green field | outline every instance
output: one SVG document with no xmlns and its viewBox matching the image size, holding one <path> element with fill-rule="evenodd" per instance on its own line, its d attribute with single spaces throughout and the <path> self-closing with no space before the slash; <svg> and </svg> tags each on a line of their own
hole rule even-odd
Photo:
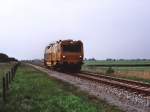
<svg viewBox="0 0 150 112">
<path fill-rule="evenodd" d="M 141 71 L 145 72 L 144 71 L 150 72 L 150 67 L 111 67 L 112 68 L 116 71 L 126 72 L 129 71 L 136 71 L 143 72 Z M 85 69 L 89 70 L 87 69 L 91 70 L 89 69 L 99 71 L 100 73 L 104 73 L 105 75 L 105 73 L 108 69 L 110 67 L 105 67 L 95 66 L 88 66 L 84 65 L 82 68 L 84 69 L 82 70 L 87 70 Z"/>
<path fill-rule="evenodd" d="M 100 69 L 103 73 L 105 71 L 110 67 L 105 67 L 105 65 L 109 66 L 110 65 L 139 65 L 150 64 L 150 61 L 85 61 L 83 66 L 84 68 L 86 67 L 90 69 L 91 69 L 95 68 L 96 70 Z M 112 68 L 116 71 L 150 71 L 150 66 L 140 66 L 136 67 L 132 66 L 133 67 L 127 66 L 123 67 L 119 66 L 121 67 L 117 66 L 119 67 L 112 66 Z M 101 66 L 97 66 L 99 65 L 103 65 Z M 103 66 L 104 65 L 104 68 Z"/>
<path fill-rule="evenodd" d="M 91 96 L 66 83 L 64 83 L 58 80 L 48 77 L 48 75 L 44 73 L 38 71 L 34 69 L 24 65 L 22 65 L 17 71 L 16 77 L 13 83 L 12 84 L 11 90 L 7 99 L 8 99 L 6 104 L 5 105 L 0 102 L 0 104 L 2 104 L 0 108 L 2 112 L 53 112 L 123 112 L 114 106 L 110 106 L 110 105 L 103 101 L 98 100 Z"/>
<path fill-rule="evenodd" d="M 90 71 L 98 73 L 105 75 L 110 75 L 112 76 L 124 78 L 134 80 L 146 82 L 150 83 L 150 66 L 122 66 L 125 65 L 145 65 L 150 64 L 150 61 L 85 61 L 83 67 L 82 65 L 82 70 L 85 71 Z M 122 65 L 120 66 L 111 66 L 111 67 L 114 71 L 114 73 L 112 74 L 108 74 L 107 72 L 109 68 L 109 64 L 110 65 Z M 107 65 L 108 67 L 106 67 Z M 98 66 L 99 65 L 101 66 Z"/>
<path fill-rule="evenodd" d="M 131 60 L 117 61 L 110 61 L 101 60 L 97 61 L 84 61 L 84 64 L 87 65 L 137 65 L 146 64 L 150 64 L 150 61 L 143 61 Z"/>
</svg>

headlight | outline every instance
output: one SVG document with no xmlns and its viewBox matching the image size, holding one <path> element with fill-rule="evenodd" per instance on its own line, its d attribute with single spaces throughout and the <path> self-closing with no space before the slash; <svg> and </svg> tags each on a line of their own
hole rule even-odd
<svg viewBox="0 0 150 112">
<path fill-rule="evenodd" d="M 82 58 L 82 56 L 80 56 L 78 57 Z"/>
</svg>

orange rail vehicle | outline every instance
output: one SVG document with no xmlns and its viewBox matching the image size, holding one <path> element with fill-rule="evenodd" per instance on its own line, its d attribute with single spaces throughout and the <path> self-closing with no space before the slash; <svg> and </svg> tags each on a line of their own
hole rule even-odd
<svg viewBox="0 0 150 112">
<path fill-rule="evenodd" d="M 67 70 L 80 71 L 81 67 L 83 63 L 83 55 L 84 57 L 83 49 L 83 45 L 82 41 L 78 40 L 79 41 L 67 40 L 60 40 L 58 41 L 50 44 L 46 47 L 44 57 L 44 62 L 45 66 L 52 68 L 54 68 L 60 70 Z"/>
</svg>

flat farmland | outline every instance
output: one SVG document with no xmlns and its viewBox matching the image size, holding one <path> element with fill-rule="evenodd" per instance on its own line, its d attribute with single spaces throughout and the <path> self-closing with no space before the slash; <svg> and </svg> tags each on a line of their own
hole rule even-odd
<svg viewBox="0 0 150 112">
<path fill-rule="evenodd" d="M 119 65 L 117 66 L 122 65 L 132 65 L 130 66 L 135 65 L 150 65 L 150 61 L 146 61 L 148 60 L 144 61 L 130 60 L 116 61 L 110 61 L 101 60 L 97 61 L 85 61 L 85 65 L 93 65 L 98 66 L 99 65 L 100 66 L 105 65 L 109 66 L 108 65 L 112 66 L 110 65 Z"/>
<path fill-rule="evenodd" d="M 83 66 L 82 69 L 83 70 L 92 71 L 107 75 L 111 75 L 113 76 L 125 78 L 130 79 L 141 81 L 148 82 L 150 83 L 150 61 L 85 61 Z M 108 74 L 107 71 L 110 66 L 114 71 L 114 73 L 112 74 Z"/>
</svg>

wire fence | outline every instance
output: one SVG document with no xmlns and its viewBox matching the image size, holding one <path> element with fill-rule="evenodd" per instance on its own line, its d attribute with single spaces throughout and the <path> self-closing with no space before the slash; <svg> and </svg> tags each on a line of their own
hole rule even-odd
<svg viewBox="0 0 150 112">
<path fill-rule="evenodd" d="M 2 84 L 2 94 L 3 102 L 6 102 L 9 89 L 10 89 L 11 82 L 14 80 L 16 72 L 17 69 L 20 64 L 19 62 L 17 63 L 4 75 L 2 79 L 3 79 Z"/>
</svg>

